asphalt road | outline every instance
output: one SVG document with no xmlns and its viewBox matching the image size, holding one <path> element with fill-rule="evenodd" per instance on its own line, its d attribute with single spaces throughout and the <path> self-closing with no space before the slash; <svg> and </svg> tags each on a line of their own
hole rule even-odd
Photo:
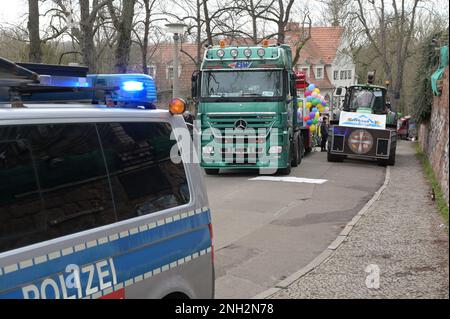
<svg viewBox="0 0 450 319">
<path fill-rule="evenodd" d="M 374 162 L 350 160 L 340 163 L 327 163 L 325 152 L 312 152 L 306 156 L 299 167 L 293 169 L 290 176 L 328 180 L 322 184 L 295 183 L 274 181 L 250 181 L 258 175 L 252 171 L 226 171 L 217 176 L 205 176 L 211 210 L 214 234 L 216 281 L 216 298 L 249 298 L 271 287 L 304 266 L 324 250 L 336 237 L 342 229 L 372 196 L 384 181 L 385 169 Z"/>
</svg>

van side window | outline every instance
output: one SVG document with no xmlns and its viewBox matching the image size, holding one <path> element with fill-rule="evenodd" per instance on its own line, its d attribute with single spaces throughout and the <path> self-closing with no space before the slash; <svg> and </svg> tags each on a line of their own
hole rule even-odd
<svg viewBox="0 0 450 319">
<path fill-rule="evenodd" d="M 119 221 L 159 211 L 188 203 L 190 198 L 187 179 L 182 161 L 176 164 L 170 158 L 172 146 L 178 151 L 175 141 L 170 139 L 171 131 L 170 125 L 166 123 L 148 123 L 112 123 L 98 124 L 99 131 L 111 181 L 115 204 Z"/>
<path fill-rule="evenodd" d="M 32 125 L 13 127 L 0 127 L 0 252 L 55 238 L 115 222 L 116 218 L 112 205 L 111 194 L 100 145 L 94 124 L 52 124 L 48 125 Z"/>
</svg>

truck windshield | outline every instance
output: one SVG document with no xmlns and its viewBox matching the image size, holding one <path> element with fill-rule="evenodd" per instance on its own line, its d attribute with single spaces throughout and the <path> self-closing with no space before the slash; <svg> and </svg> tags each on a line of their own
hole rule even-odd
<svg viewBox="0 0 450 319">
<path fill-rule="evenodd" d="M 283 79 L 281 70 L 269 71 L 222 71 L 204 72 L 202 87 L 202 97 L 210 99 L 237 99 L 248 98 L 255 99 L 279 98 L 283 96 Z"/>
<path fill-rule="evenodd" d="M 374 88 L 369 89 L 361 87 L 354 87 L 350 93 L 349 104 L 348 106 L 350 111 L 355 112 L 364 109 L 368 109 L 372 110 L 376 114 L 382 113 L 385 109 L 385 98 L 382 90 Z"/>
</svg>

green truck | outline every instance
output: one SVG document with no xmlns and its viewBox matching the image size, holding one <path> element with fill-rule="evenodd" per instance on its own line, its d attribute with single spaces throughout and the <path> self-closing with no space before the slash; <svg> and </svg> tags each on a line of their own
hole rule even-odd
<svg viewBox="0 0 450 319">
<path fill-rule="evenodd" d="M 374 72 L 369 72 L 368 77 L 368 82 L 364 84 L 353 85 L 345 88 L 346 91 L 342 110 L 339 115 L 339 121 L 332 121 L 330 127 L 328 139 L 328 151 L 327 158 L 329 162 L 340 162 L 349 156 L 357 158 L 377 160 L 380 165 L 395 165 L 397 138 L 397 121 L 395 113 L 391 111 L 386 96 L 388 91 L 385 87 L 374 85 Z M 338 87 L 335 94 L 340 95 L 343 89 Z"/>
<path fill-rule="evenodd" d="M 201 165 L 207 174 L 218 174 L 220 169 L 259 169 L 261 173 L 286 175 L 291 173 L 291 167 L 299 166 L 304 152 L 303 139 L 308 133 L 297 114 L 297 100 L 296 79 L 292 66 L 292 51 L 288 45 L 278 45 L 270 46 L 266 43 L 260 46 L 228 46 L 222 45 L 206 48 L 200 70 L 192 74 L 192 96 L 197 106 L 197 127 L 200 134 L 199 148 Z"/>
</svg>

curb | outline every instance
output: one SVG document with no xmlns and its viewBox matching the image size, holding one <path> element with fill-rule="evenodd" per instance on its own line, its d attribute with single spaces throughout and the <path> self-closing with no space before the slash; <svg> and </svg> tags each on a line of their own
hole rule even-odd
<svg viewBox="0 0 450 319">
<path fill-rule="evenodd" d="M 336 250 L 347 240 L 353 229 L 359 222 L 364 215 L 374 203 L 378 200 L 382 193 L 386 188 L 390 181 L 390 166 L 387 165 L 385 179 L 383 185 L 377 190 L 373 196 L 352 219 L 345 227 L 336 238 L 324 251 L 305 266 L 298 271 L 281 281 L 273 287 L 266 290 L 252 297 L 251 299 L 267 299 L 276 293 L 284 289 L 288 288 L 291 284 L 319 266 L 331 257 Z"/>
</svg>

